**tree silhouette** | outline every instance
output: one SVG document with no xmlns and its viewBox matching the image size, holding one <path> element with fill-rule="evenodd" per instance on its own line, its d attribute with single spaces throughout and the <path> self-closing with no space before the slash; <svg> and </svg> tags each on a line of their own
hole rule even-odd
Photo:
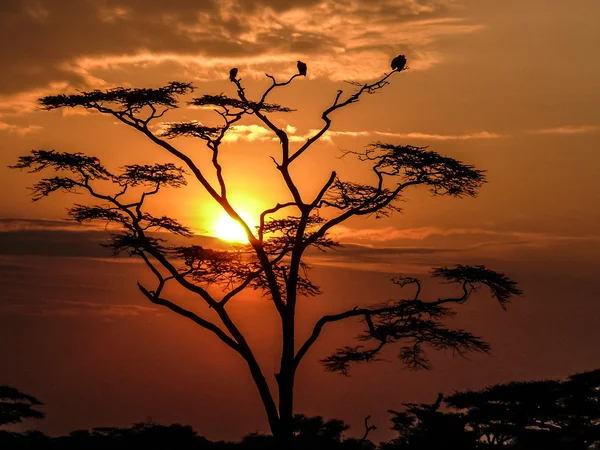
<svg viewBox="0 0 600 450">
<path fill-rule="evenodd" d="M 581 450 L 589 448 L 600 443 L 600 369 L 573 375 L 565 380 L 548 380 L 525 382 L 514 382 L 492 386 L 479 391 L 467 391 L 455 393 L 446 400 L 449 406 L 463 411 L 468 427 L 476 432 L 481 441 L 492 446 L 510 445 L 511 448 L 533 450 Z"/>
<path fill-rule="evenodd" d="M 0 386 L 0 426 L 11 424 L 21 423 L 25 419 L 43 419 L 46 414 L 34 408 L 44 405 L 37 398 L 23 393 L 15 388 L 7 386 Z"/>
<path fill-rule="evenodd" d="M 86 192 L 101 203 L 92 206 L 77 204 L 68 212 L 77 223 L 98 219 L 121 227 L 108 245 L 117 253 L 124 251 L 143 260 L 158 280 L 154 289 L 137 283 L 147 300 L 165 307 L 207 329 L 245 360 L 259 393 L 278 448 L 290 448 L 294 432 L 293 405 L 296 370 L 327 324 L 353 318 L 362 319 L 366 330 L 358 337 L 362 345 L 341 347 L 322 361 L 328 370 L 348 374 L 351 363 L 376 361 L 384 346 L 400 343 L 400 359 L 412 368 L 429 368 L 426 349 L 450 349 L 460 355 L 472 351 L 489 351 L 488 343 L 465 330 L 447 328 L 442 321 L 454 313 L 452 307 L 466 302 L 477 288 L 485 285 L 503 308 L 520 291 L 508 277 L 479 265 L 434 268 L 433 276 L 461 287 L 462 296 L 426 301 L 421 298 L 421 280 L 401 276 L 394 280 L 399 287 L 413 285 L 417 292 L 411 298 L 355 308 L 321 317 L 305 342 L 296 343 L 296 306 L 301 297 L 319 295 L 320 289 L 308 277 L 305 253 L 311 247 L 325 251 L 339 244 L 327 233 L 353 216 L 385 216 L 399 210 L 398 201 L 409 187 L 424 186 L 434 195 L 475 196 L 485 179 L 483 171 L 422 147 L 375 142 L 361 152 L 348 152 L 348 156 L 358 158 L 373 175 L 373 183 L 366 184 L 343 180 L 333 170 L 312 198 L 301 192 L 290 169 L 330 128 L 333 114 L 384 88 L 404 66 L 366 84 L 350 83 L 357 89 L 348 95 L 339 89 L 332 102 L 322 113 L 323 126 L 295 148 L 286 130 L 278 126 L 272 115 L 290 112 L 290 108 L 265 101 L 272 92 L 289 85 L 304 73 L 298 73 L 283 82 L 267 74 L 270 83 L 258 100 L 249 99 L 238 73 L 228 75 L 237 96 L 207 94 L 193 98 L 188 105 L 215 110 L 222 123 L 211 127 L 196 121 L 163 123 L 160 132 L 152 131 L 158 120 L 180 104 L 180 97 L 195 90 L 190 83 L 172 82 L 160 88 L 144 89 L 122 88 L 43 97 L 39 103 L 47 110 L 80 107 L 110 116 L 135 130 L 182 163 L 181 167 L 172 164 L 126 165 L 119 172 L 109 171 L 97 158 L 80 153 L 67 153 L 50 150 L 34 150 L 12 167 L 34 171 L 53 170 L 58 173 L 33 185 L 33 200 L 38 200 L 54 192 Z M 260 214 L 260 224 L 253 230 L 230 203 L 221 157 L 221 144 L 234 125 L 250 115 L 258 119 L 279 138 L 280 152 L 271 158 L 287 189 L 282 200 Z M 172 245 L 156 230 L 186 237 L 193 235 L 189 228 L 166 216 L 157 217 L 143 210 L 146 199 L 165 187 L 180 188 L 186 184 L 190 175 L 245 231 L 249 245 L 225 250 Z M 276 378 L 277 393 L 273 393 L 250 345 L 229 313 L 230 301 L 247 288 L 263 291 L 280 316 L 282 335 L 280 365 Z M 166 297 L 163 290 L 167 283 L 176 283 L 191 292 L 216 313 L 219 321 L 212 321 Z M 184 136 L 203 140 L 212 159 L 210 167 L 201 167 L 192 156 L 177 148 L 173 139 Z M 222 287 L 221 297 L 207 291 L 208 286 Z"/>
<path fill-rule="evenodd" d="M 444 412 L 439 410 L 444 396 L 440 393 L 437 400 L 434 404 L 418 404 L 410 403 L 404 404 L 405 409 L 401 411 L 388 410 L 392 414 L 393 430 L 398 431 L 399 437 L 381 446 L 381 450 L 427 450 L 431 449 L 442 450 L 451 450 L 455 449 L 468 450 L 476 450 L 478 436 L 472 431 L 467 429 L 467 421 L 463 414 L 452 412 Z"/>
<path fill-rule="evenodd" d="M 366 439 L 368 433 L 366 433 L 363 439 L 344 438 L 343 433 L 349 429 L 350 427 L 340 420 L 332 419 L 326 421 L 320 416 L 309 417 L 302 414 L 295 414 L 293 421 L 293 448 L 298 449 L 305 450 L 372 450 L 376 448 L 374 444 Z M 241 444 L 243 448 L 260 450 L 271 449 L 279 449 L 273 437 L 258 433 L 251 433 L 243 438 Z"/>
</svg>

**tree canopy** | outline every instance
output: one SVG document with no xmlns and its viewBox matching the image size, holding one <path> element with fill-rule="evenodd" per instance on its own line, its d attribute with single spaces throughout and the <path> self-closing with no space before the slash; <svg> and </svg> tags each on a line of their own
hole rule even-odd
<svg viewBox="0 0 600 450">
<path fill-rule="evenodd" d="M 9 386 L 0 386 L 0 426 L 19 423 L 27 419 L 43 419 L 46 414 L 36 408 L 44 404 L 35 397 L 23 393 L 17 389 Z"/>
</svg>

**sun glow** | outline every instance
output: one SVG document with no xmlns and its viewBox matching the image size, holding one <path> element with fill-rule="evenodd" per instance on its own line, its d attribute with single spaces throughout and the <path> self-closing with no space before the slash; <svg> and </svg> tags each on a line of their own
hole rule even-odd
<svg viewBox="0 0 600 450">
<path fill-rule="evenodd" d="M 222 213 L 213 224 L 213 235 L 218 238 L 229 242 L 246 243 L 248 242 L 246 233 L 242 225 L 230 217 L 226 213 Z M 244 214 L 240 214 L 252 231 L 254 228 L 254 222 Z"/>
</svg>

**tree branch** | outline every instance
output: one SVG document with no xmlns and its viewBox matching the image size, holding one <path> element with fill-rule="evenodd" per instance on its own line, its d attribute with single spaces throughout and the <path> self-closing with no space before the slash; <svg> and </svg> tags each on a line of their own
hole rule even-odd
<svg viewBox="0 0 600 450">
<path fill-rule="evenodd" d="M 259 102 L 259 105 L 263 104 L 266 99 L 268 95 L 274 88 L 279 87 L 285 86 L 289 84 L 297 77 L 301 76 L 301 75 L 297 73 L 292 76 L 288 81 L 280 83 L 277 83 L 275 77 L 268 74 L 264 74 L 272 80 L 272 84 L 263 94 Z"/>
<path fill-rule="evenodd" d="M 344 107 L 350 104 L 358 102 L 361 96 L 365 93 L 371 94 L 381 89 L 388 84 L 387 79 L 397 71 L 393 71 L 385 75 L 380 79 L 370 84 L 364 84 L 358 91 L 351 95 L 344 101 L 340 103 L 339 101 L 343 92 L 342 90 L 338 90 L 336 97 L 332 105 L 322 113 L 321 119 L 326 123 L 318 132 L 307 140 L 289 159 L 290 163 L 302 155 L 307 149 L 324 135 L 331 125 L 331 118 L 328 116 L 335 111 Z"/>
<path fill-rule="evenodd" d="M 189 310 L 185 309 L 170 301 L 160 297 L 147 290 L 146 288 L 139 283 L 137 283 L 139 289 L 152 303 L 163 306 L 180 315 L 189 319 L 195 323 L 212 332 L 224 343 L 239 353 L 241 352 L 239 344 L 235 341 L 215 324 L 204 319 Z"/>
<path fill-rule="evenodd" d="M 371 431 L 374 431 L 378 428 L 374 425 L 369 425 L 368 422 L 371 417 L 369 414 L 364 420 L 365 432 L 363 436 L 360 440 L 361 442 L 365 442 L 367 439 Z"/>
<path fill-rule="evenodd" d="M 386 343 L 406 338 L 414 339 L 413 346 L 404 348 L 400 355 L 401 358 L 419 366 L 427 367 L 427 360 L 422 357 L 421 344 L 431 343 L 437 348 L 449 347 L 462 355 L 465 351 L 476 350 L 486 351 L 489 345 L 463 330 L 448 330 L 440 326 L 439 319 L 454 313 L 443 305 L 450 304 L 461 304 L 467 301 L 477 284 L 488 287 L 503 309 L 513 296 L 521 295 L 522 291 L 516 287 L 516 283 L 503 274 L 489 270 L 483 266 L 466 266 L 458 265 L 452 268 L 437 268 L 432 271 L 433 276 L 445 278 L 447 282 L 461 284 L 464 295 L 457 298 L 447 298 L 426 302 L 418 299 L 420 292 L 420 282 L 414 277 L 399 277 L 391 280 L 402 288 L 409 284 L 417 284 L 417 291 L 411 300 L 398 301 L 373 308 L 357 308 L 337 314 L 323 316 L 315 324 L 311 334 L 300 348 L 294 359 L 296 367 L 311 347 L 317 340 L 326 324 L 343 320 L 353 317 L 362 317 L 367 325 L 367 334 L 359 337 L 363 340 L 374 339 L 380 341 L 379 347 L 371 351 L 370 360 Z M 348 362 L 360 359 L 350 357 L 350 350 L 357 353 L 357 349 L 346 348 L 348 355 Z M 372 319 L 378 319 L 377 325 Z"/>
</svg>

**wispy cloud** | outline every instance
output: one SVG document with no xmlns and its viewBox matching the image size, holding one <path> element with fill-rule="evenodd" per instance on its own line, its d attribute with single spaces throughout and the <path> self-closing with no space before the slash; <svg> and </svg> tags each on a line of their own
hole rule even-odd
<svg viewBox="0 0 600 450">
<path fill-rule="evenodd" d="M 600 125 L 566 125 L 564 126 L 560 126 L 548 128 L 544 128 L 530 131 L 533 134 L 558 135 L 577 135 L 595 133 L 600 132 Z"/>
<path fill-rule="evenodd" d="M 445 141 L 452 140 L 477 140 L 498 139 L 506 136 L 501 134 L 487 131 L 475 132 L 460 134 L 443 134 L 414 132 L 400 133 L 377 131 L 328 131 L 321 137 L 322 142 L 327 142 L 332 143 L 335 137 L 347 137 L 351 138 L 362 137 L 388 137 L 401 139 Z M 224 139 L 227 142 L 236 142 L 240 140 L 255 141 L 278 141 L 278 139 L 271 130 L 261 125 L 250 125 L 246 126 L 234 126 L 229 130 Z M 320 131 L 316 129 L 309 130 L 305 133 L 299 133 L 295 127 L 288 125 L 286 131 L 291 142 L 302 142 Z"/>
<path fill-rule="evenodd" d="M 51 15 L 50 10 L 40 1 L 30 1 L 25 3 L 25 10 L 27 14 L 33 21 L 41 23 L 46 23 Z"/>
<path fill-rule="evenodd" d="M 0 95 L 0 115 L 5 116 L 15 116 L 35 111 L 40 108 L 36 100 L 45 95 L 49 95 L 55 93 L 59 93 L 65 90 L 68 86 L 68 84 L 64 82 L 59 83 L 51 83 L 45 88 L 41 88 L 24 91 L 6 95 Z"/>
<path fill-rule="evenodd" d="M 116 24 L 117 22 L 127 20 L 131 18 L 132 11 L 128 8 L 123 6 L 107 6 L 101 5 L 98 11 L 98 16 L 102 22 L 110 24 Z"/>
<path fill-rule="evenodd" d="M 120 304 L 100 303 L 81 301 L 75 301 L 61 300 L 59 301 L 46 301 L 30 305 L 7 302 L 0 303 L 0 313 L 11 315 L 44 316 L 58 316 L 67 317 L 90 316 L 98 316 L 106 318 L 114 318 L 135 317 L 147 314 L 156 314 L 161 311 L 157 308 L 131 304 Z"/>
<path fill-rule="evenodd" d="M 403 229 L 399 229 L 390 227 L 380 228 L 366 228 L 358 229 L 339 226 L 331 232 L 335 237 L 343 242 L 358 242 L 362 241 L 379 242 L 386 242 L 400 240 L 424 240 L 436 236 L 483 236 L 517 240 L 521 242 L 562 241 L 600 241 L 600 235 L 586 235 L 580 236 L 562 235 L 544 232 L 531 232 L 521 231 L 499 230 L 480 228 L 455 228 L 423 227 Z"/>
<path fill-rule="evenodd" d="M 413 132 L 405 133 L 396 133 L 375 131 L 373 134 L 381 136 L 400 138 L 424 140 L 436 140 L 440 141 L 455 140 L 476 140 L 480 139 L 484 140 L 489 139 L 497 139 L 505 137 L 505 135 L 493 132 L 484 131 L 461 134 L 437 134 Z"/>
<path fill-rule="evenodd" d="M 61 257 L 75 257 L 99 259 L 108 258 L 112 261 L 130 261 L 126 254 L 121 254 L 122 258 L 115 259 L 111 251 L 101 245 L 109 242 L 111 233 L 120 231 L 114 226 L 107 227 L 104 223 L 94 222 L 87 224 L 79 224 L 65 220 L 24 219 L 13 218 L 0 218 L 0 255 L 31 255 Z M 226 248 L 228 244 L 214 237 L 198 234 L 191 238 L 184 238 L 165 232 L 153 232 L 152 235 L 162 238 L 174 245 L 190 245 L 194 244 L 212 248 Z"/>
<path fill-rule="evenodd" d="M 226 134 L 223 141 L 228 142 L 236 142 L 240 140 L 253 141 L 263 141 L 274 140 L 273 133 L 271 130 L 259 125 L 233 125 Z"/>
<path fill-rule="evenodd" d="M 527 130 L 513 134 L 500 133 L 486 130 L 461 133 L 436 133 L 414 132 L 395 132 L 372 130 L 358 130 L 354 131 L 348 130 L 328 130 L 321 138 L 321 142 L 334 143 L 335 138 L 350 138 L 369 137 L 373 138 L 384 137 L 388 138 L 430 141 L 456 141 L 479 140 L 490 140 L 501 139 L 524 134 L 551 135 L 575 135 L 588 134 L 600 132 L 600 125 L 581 125 L 577 126 L 564 126 L 531 130 Z M 249 125 L 247 126 L 233 126 L 226 136 L 225 141 L 236 142 L 240 140 L 255 141 L 278 141 L 277 137 L 267 128 L 261 125 Z M 295 127 L 288 125 L 286 131 L 291 142 L 303 142 L 321 130 L 311 129 L 301 134 Z"/>
<path fill-rule="evenodd" d="M 33 125 L 24 125 L 26 126 L 20 125 L 10 124 L 0 121 L 0 131 L 6 131 L 4 132 L 14 133 L 18 134 L 22 136 L 32 133 L 39 132 L 42 128 L 41 126 Z"/>
<path fill-rule="evenodd" d="M 363 244 L 345 244 L 337 251 L 324 254 L 316 251 L 310 252 L 307 260 L 310 264 L 344 268 L 365 271 L 392 273 L 404 272 L 409 273 L 426 273 L 433 267 L 446 265 L 448 261 L 480 260 L 484 258 L 500 259 L 516 248 L 529 245 L 527 241 L 511 240 L 512 241 L 481 242 L 468 245 L 449 247 L 423 246 L 382 246 Z"/>
<path fill-rule="evenodd" d="M 8 218 L 0 218 L 0 232 L 22 231 L 29 230 L 60 230 L 77 231 L 104 230 L 107 228 L 102 225 L 91 223 L 80 224 L 69 220 L 43 219 Z"/>
</svg>

